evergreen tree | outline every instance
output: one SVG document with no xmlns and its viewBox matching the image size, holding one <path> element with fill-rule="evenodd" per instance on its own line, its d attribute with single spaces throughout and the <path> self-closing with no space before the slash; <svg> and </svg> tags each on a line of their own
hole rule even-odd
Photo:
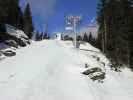
<svg viewBox="0 0 133 100">
<path fill-rule="evenodd" d="M 49 37 L 48 33 L 44 33 L 43 39 L 49 39 Z"/>
<path fill-rule="evenodd" d="M 4 26 L 5 22 L 5 18 L 6 14 L 5 10 L 4 6 L 5 8 L 5 2 L 4 2 L 1 0 L 0 1 L 0 33 L 1 31 L 0 36 L 1 37 L 1 36 L 3 33 L 4 31 L 5 33 L 5 24 Z M 1 39 L 1 38 L 0 38 L 0 39 Z"/>
<path fill-rule="evenodd" d="M 89 35 L 89 39 L 88 39 L 91 44 L 93 40 L 93 38 L 91 32 Z"/>
<path fill-rule="evenodd" d="M 19 14 L 18 16 L 17 27 L 18 28 L 24 31 L 24 22 L 23 13 L 21 9 L 22 8 L 18 8 Z"/>
<path fill-rule="evenodd" d="M 19 6 L 19 0 L 5 0 L 4 2 L 1 0 L 0 1 L 0 14 L 1 12 L 0 19 L 0 23 L 9 24 L 16 27 L 16 28 L 23 29 L 23 15 L 20 7 Z"/>
<path fill-rule="evenodd" d="M 32 33 L 34 30 L 32 19 L 31 13 L 30 6 L 28 3 L 27 5 L 24 12 L 24 31 L 30 39 L 32 37 Z"/>
<path fill-rule="evenodd" d="M 128 40 L 129 42 L 128 36 L 131 28 L 131 24 L 129 23 L 133 20 L 130 18 L 131 10 L 131 4 L 129 0 L 119 0 L 121 1 L 116 1 L 114 5 L 115 11 L 111 10 L 113 15 L 113 21 L 112 21 L 113 23 L 111 27 L 110 26 L 112 32 L 110 32 L 112 36 L 111 43 L 112 47 L 114 47 L 113 50 L 112 54 L 111 54 L 114 59 L 118 65 L 120 64 L 124 64 L 129 65 L 129 54 L 130 56 L 129 52 L 130 48 L 129 49 L 129 44 Z M 111 5 L 111 2 L 110 3 Z"/>
<path fill-rule="evenodd" d="M 89 40 L 87 34 L 85 33 L 83 37 L 83 41 L 88 42 Z"/>
<path fill-rule="evenodd" d="M 89 34 L 89 39 L 88 39 L 90 44 L 96 47 L 97 45 L 97 41 L 96 40 L 92 35 L 92 33 Z"/>
<path fill-rule="evenodd" d="M 38 41 L 40 40 L 40 36 L 39 32 L 36 32 L 36 37 L 35 35 L 36 41 Z"/>
<path fill-rule="evenodd" d="M 97 12 L 97 16 L 98 14 L 97 19 L 99 26 L 99 35 L 97 36 L 101 35 L 101 36 L 97 38 L 101 38 L 98 40 L 101 40 L 101 44 L 103 44 L 99 47 L 101 47 L 103 52 L 106 53 L 107 45 L 107 32 L 108 34 L 107 30 L 108 26 L 107 28 L 108 18 L 109 20 L 108 16 L 109 17 L 108 13 L 109 15 L 108 6 L 108 1 L 110 0 L 100 0 L 97 8 L 98 9 Z"/>
<path fill-rule="evenodd" d="M 5 7 L 5 2 L 4 2 L 1 0 L 0 1 L 0 14 L 1 12 L 0 16 L 0 20 L 1 22 L 4 21 L 5 16 L 6 16 L 5 8 L 4 5 Z"/>
<path fill-rule="evenodd" d="M 22 20 L 23 17 L 21 9 L 19 6 L 19 0 L 5 0 L 5 11 L 7 15 L 6 15 L 5 19 L 5 23 L 9 24 L 16 27 L 17 28 L 21 28 L 22 30 L 23 23 L 19 20 Z"/>
<path fill-rule="evenodd" d="M 77 37 L 77 41 L 82 41 L 82 38 L 79 34 Z"/>
<path fill-rule="evenodd" d="M 0 0 L 0 42 L 4 41 L 6 37 L 5 36 L 6 29 L 5 26 L 5 18 L 7 15 L 5 7 L 6 5 L 5 6 L 6 2 L 7 1 L 3 2 L 4 1 Z"/>
<path fill-rule="evenodd" d="M 133 71 L 133 8 L 132 4 L 133 6 L 133 1 L 131 0 L 130 0 L 129 5 L 131 5 L 131 7 L 129 9 L 128 14 L 129 12 L 128 18 L 129 20 L 128 21 L 129 25 L 128 38 L 129 41 L 128 42 L 129 56 L 128 55 L 129 59 L 129 66 Z"/>
<path fill-rule="evenodd" d="M 130 44 L 129 41 L 128 36 L 129 38 L 129 33 L 132 28 L 131 29 L 132 23 L 131 25 L 132 20 L 131 15 L 131 2 L 128 0 L 100 0 L 100 5 L 98 7 L 98 21 L 99 25 L 100 25 L 98 38 L 102 38 L 100 39 L 103 40 L 101 48 L 102 47 L 106 49 L 106 51 L 105 53 L 110 56 L 113 62 L 115 62 L 116 65 L 127 64 L 129 64 L 130 47 L 129 44 Z M 102 36 L 99 36 L 100 35 Z"/>
<path fill-rule="evenodd" d="M 101 51 L 102 49 L 102 35 L 99 31 L 98 33 L 98 37 L 96 39 L 96 47 L 100 49 Z"/>
</svg>

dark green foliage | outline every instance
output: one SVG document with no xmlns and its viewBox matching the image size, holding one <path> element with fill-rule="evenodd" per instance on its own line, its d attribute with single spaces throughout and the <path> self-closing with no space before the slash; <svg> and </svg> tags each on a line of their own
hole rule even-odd
<svg viewBox="0 0 133 100">
<path fill-rule="evenodd" d="M 83 37 L 83 41 L 88 42 L 89 42 L 89 39 L 87 33 L 85 33 Z"/>
<path fill-rule="evenodd" d="M 96 40 L 92 35 L 90 32 L 89 37 L 89 43 L 94 46 L 96 46 Z"/>
<path fill-rule="evenodd" d="M 129 55 L 130 53 L 129 57 L 130 61 L 129 59 L 129 64 L 132 70 L 133 70 L 133 6 L 131 8 L 131 13 L 129 14 L 131 14 L 129 18 L 130 20 L 129 19 L 130 25 L 130 29 L 128 37 L 129 41 Z M 132 5 L 133 5 L 133 1 L 132 0 Z"/>
<path fill-rule="evenodd" d="M 131 62 L 133 62 L 131 54 L 132 50 L 131 49 L 133 46 L 132 44 L 133 42 L 131 42 L 133 38 L 132 33 L 133 27 L 132 29 L 133 23 L 133 18 L 132 9 L 133 9 L 131 6 L 132 4 L 130 0 L 100 0 L 100 2 L 98 6 L 98 10 L 97 14 L 98 16 L 97 18 L 100 28 L 99 27 L 98 42 L 96 42 L 100 45 L 99 48 L 103 48 L 107 51 L 105 53 L 111 58 L 112 62 L 118 66 L 124 64 L 132 66 L 130 63 Z M 101 40 L 102 42 L 99 41 Z"/>
<path fill-rule="evenodd" d="M 41 33 L 37 32 L 35 37 L 36 39 L 36 41 L 40 41 L 45 39 L 49 39 L 50 38 L 48 34 L 46 33 L 41 32 L 43 33 Z"/>
<path fill-rule="evenodd" d="M 40 35 L 37 31 L 36 36 L 36 41 L 40 41 L 41 39 Z"/>
<path fill-rule="evenodd" d="M 34 30 L 32 19 L 31 10 L 30 9 L 30 5 L 28 3 L 27 5 L 24 12 L 24 31 L 31 40 L 32 36 L 32 33 Z"/>
<path fill-rule="evenodd" d="M 43 40 L 44 36 L 44 34 L 42 33 L 37 32 L 36 35 L 35 39 L 36 37 L 36 41 L 40 41 Z"/>
<path fill-rule="evenodd" d="M 2 23 L 0 25 L 0 34 L 7 32 L 6 31 L 5 25 L 6 24 Z"/>
<path fill-rule="evenodd" d="M 19 7 L 19 13 L 18 20 L 17 24 L 18 22 L 17 27 L 17 28 L 23 30 L 24 32 L 24 22 L 23 13 Z"/>
<path fill-rule="evenodd" d="M 50 38 L 48 34 L 49 33 L 43 33 L 43 39 L 49 39 Z"/>
<path fill-rule="evenodd" d="M 92 42 L 93 40 L 92 34 L 89 34 L 89 42 Z"/>
<path fill-rule="evenodd" d="M 5 19 L 6 13 L 4 8 L 5 4 L 5 2 L 1 1 L 3 0 L 0 0 L 0 36 L 4 31 L 5 33 L 5 27 L 4 22 L 5 24 Z"/>
<path fill-rule="evenodd" d="M 5 24 L 9 24 L 16 27 L 16 28 L 23 29 L 23 14 L 20 7 L 19 6 L 19 0 L 3 0 L 5 1 L 1 0 L 0 1 L 0 40 L 2 41 L 6 39 L 8 39 L 8 38 L 5 33 L 6 32 L 5 25 Z"/>
<path fill-rule="evenodd" d="M 0 42 L 4 40 L 6 38 L 4 36 L 6 31 L 5 26 L 5 18 L 7 15 L 5 7 L 6 0 L 5 1 L 4 3 L 2 0 L 0 0 Z"/>
<path fill-rule="evenodd" d="M 85 33 L 83 37 L 83 41 L 87 42 L 94 46 L 98 45 L 97 44 L 97 43 L 96 39 L 92 36 L 91 32 L 88 37 L 87 33 Z M 82 39 L 81 37 L 80 39 Z"/>
<path fill-rule="evenodd" d="M 17 28 L 23 29 L 23 15 L 21 10 L 19 6 L 19 0 L 5 0 L 4 3 L 5 1 L 5 6 L 4 7 L 6 15 L 5 16 L 5 23 L 9 24 L 16 27 Z"/>
<path fill-rule="evenodd" d="M 77 37 L 77 41 L 82 41 L 82 38 L 79 34 Z"/>
<path fill-rule="evenodd" d="M 100 49 L 101 51 L 102 49 L 102 35 L 99 31 L 98 36 L 96 39 L 96 47 Z"/>
</svg>

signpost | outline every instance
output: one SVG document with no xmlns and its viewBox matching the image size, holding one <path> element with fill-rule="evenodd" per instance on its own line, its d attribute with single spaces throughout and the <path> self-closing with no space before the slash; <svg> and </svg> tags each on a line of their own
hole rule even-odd
<svg viewBox="0 0 133 100">
<path fill-rule="evenodd" d="M 81 20 L 81 16 L 68 16 L 67 19 L 67 23 L 71 24 L 72 26 L 73 31 L 75 35 L 74 36 L 74 47 L 77 48 L 77 34 L 76 30 L 77 26 L 80 22 Z"/>
</svg>

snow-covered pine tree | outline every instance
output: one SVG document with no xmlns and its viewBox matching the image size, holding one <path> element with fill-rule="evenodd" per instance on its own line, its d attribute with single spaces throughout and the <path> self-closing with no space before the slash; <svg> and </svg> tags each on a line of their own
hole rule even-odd
<svg viewBox="0 0 133 100">
<path fill-rule="evenodd" d="M 32 33 L 34 30 L 34 28 L 32 20 L 32 16 L 29 2 L 26 6 L 25 10 L 24 11 L 24 31 L 30 39 L 31 37 L 32 39 Z"/>
<path fill-rule="evenodd" d="M 90 32 L 89 37 L 88 39 L 91 44 L 92 44 L 93 38 L 91 33 Z"/>
</svg>

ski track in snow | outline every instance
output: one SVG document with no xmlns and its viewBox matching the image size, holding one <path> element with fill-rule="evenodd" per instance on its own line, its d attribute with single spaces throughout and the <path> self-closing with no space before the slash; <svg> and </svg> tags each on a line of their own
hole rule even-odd
<svg viewBox="0 0 133 100">
<path fill-rule="evenodd" d="M 133 88 L 129 88 L 132 86 L 133 82 L 133 81 L 129 79 L 130 84 L 128 85 L 125 80 L 120 77 L 116 78 L 118 75 L 114 72 L 113 74 L 112 72 L 108 70 L 107 78 L 103 84 L 91 81 L 89 78 L 81 74 L 82 71 L 85 70 L 84 66 L 85 62 L 89 62 L 91 66 L 92 65 L 98 66 L 99 63 L 94 59 L 91 58 L 92 53 L 88 53 L 88 58 L 85 53 L 79 51 L 74 49 L 65 47 L 63 44 L 57 41 L 51 40 L 46 40 L 48 41 L 36 42 L 29 46 L 25 48 L 23 48 L 17 51 L 17 55 L 11 58 L 7 58 L 0 63 L 0 100 L 119 100 L 117 99 L 124 100 L 133 100 Z M 120 82 L 125 81 L 122 83 Z"/>
</svg>

